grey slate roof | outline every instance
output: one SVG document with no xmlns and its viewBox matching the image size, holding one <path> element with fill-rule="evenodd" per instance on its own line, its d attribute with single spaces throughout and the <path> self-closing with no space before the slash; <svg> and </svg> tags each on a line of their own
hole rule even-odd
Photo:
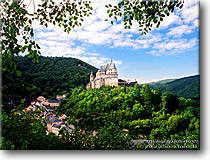
<svg viewBox="0 0 210 160">
<path fill-rule="evenodd" d="M 61 125 L 64 125 L 64 123 L 60 123 L 62 124 L 54 124 L 53 127 L 60 128 Z"/>
<path fill-rule="evenodd" d="M 61 101 L 59 100 L 48 100 L 49 103 L 59 103 Z"/>
<path fill-rule="evenodd" d="M 110 66 L 109 64 L 109 69 L 116 69 L 116 68 L 115 64 L 111 61 Z"/>
<path fill-rule="evenodd" d="M 55 119 L 53 119 L 55 118 L 51 119 L 45 122 L 48 124 L 52 124 L 50 123 L 54 122 Z"/>
<path fill-rule="evenodd" d="M 109 64 L 102 66 L 101 65 L 99 71 L 104 72 L 105 72 L 109 69 L 116 69 L 115 63 L 111 60 L 111 62 Z"/>
<path fill-rule="evenodd" d="M 100 66 L 100 70 L 101 72 L 105 72 L 105 70 L 104 66 Z"/>
<path fill-rule="evenodd" d="M 45 122 L 49 124 L 53 122 L 60 122 L 61 120 L 56 117 L 55 117 Z"/>
</svg>

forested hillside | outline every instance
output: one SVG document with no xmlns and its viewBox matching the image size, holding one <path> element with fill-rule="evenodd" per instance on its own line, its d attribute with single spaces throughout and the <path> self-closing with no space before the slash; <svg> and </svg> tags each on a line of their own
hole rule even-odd
<svg viewBox="0 0 210 160">
<path fill-rule="evenodd" d="M 199 98 L 200 96 L 200 75 L 196 75 L 194 76 L 186 77 L 178 79 L 173 79 L 165 80 L 157 82 L 149 83 L 149 85 L 153 88 L 159 88 L 163 91 L 169 90 L 173 93 L 179 96 L 181 96 L 187 98 Z"/>
<path fill-rule="evenodd" d="M 140 86 L 138 83 L 134 87 L 116 87 L 118 88 L 105 87 L 101 89 L 91 89 L 85 90 L 81 88 L 77 88 L 73 90 L 72 94 L 68 96 L 56 110 L 58 114 L 65 112 L 70 118 L 68 122 L 88 131 L 92 133 L 95 130 L 99 135 L 103 135 L 100 140 L 104 142 L 104 146 L 96 146 L 100 149 L 126 149 L 127 146 L 119 145 L 122 144 L 126 144 L 129 138 L 135 140 L 139 139 L 158 140 L 195 140 L 198 148 L 200 136 L 199 130 L 200 106 L 199 101 L 182 98 L 170 93 L 163 93 L 159 90 L 153 90 L 147 85 Z M 186 149 L 190 149 L 193 145 L 190 143 L 180 144 L 181 145 L 187 146 Z M 145 144 L 141 144 L 140 146 L 136 146 L 137 149 L 145 149 Z M 122 134 L 128 134 L 127 139 L 122 138 Z M 177 146 L 177 143 L 173 144 Z"/>
<path fill-rule="evenodd" d="M 192 99 L 179 98 L 179 97 L 170 93 L 163 93 L 159 90 L 153 90 L 147 85 L 141 86 L 137 84 L 133 87 L 106 87 L 99 89 L 86 89 L 79 87 L 72 90 L 55 111 L 57 115 L 64 113 L 69 117 L 66 123 L 68 126 L 73 125 L 76 127 L 70 135 L 64 130 L 60 132 L 59 137 L 52 134 L 46 135 L 46 127 L 40 122 L 44 119 L 34 118 L 40 112 L 40 108 L 32 114 L 18 114 L 18 110 L 13 111 L 9 114 L 3 114 L 3 149 L 121 149 L 178 149 L 200 149 L 200 106 L 199 101 Z"/>
<path fill-rule="evenodd" d="M 33 63 L 31 58 L 24 57 L 20 56 L 16 56 L 15 59 L 18 65 L 18 69 L 22 72 L 22 76 L 20 78 L 15 74 L 8 73 L 3 71 L 3 94 L 4 98 L 11 97 L 16 104 L 19 104 L 20 100 L 24 98 L 28 101 L 35 98 L 39 95 L 42 95 L 48 98 L 54 98 L 58 94 L 62 94 L 77 86 L 85 86 L 89 81 L 89 76 L 91 71 L 96 72 L 97 70 L 96 68 L 78 59 L 73 58 L 55 57 L 40 57 L 39 63 Z"/>
</svg>

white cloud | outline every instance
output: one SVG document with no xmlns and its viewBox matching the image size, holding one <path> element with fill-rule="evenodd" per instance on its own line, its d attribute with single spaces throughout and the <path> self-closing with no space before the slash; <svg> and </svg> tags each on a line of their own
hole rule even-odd
<svg viewBox="0 0 210 160">
<path fill-rule="evenodd" d="M 148 54 L 157 55 L 155 56 L 166 55 L 173 55 L 181 53 L 185 50 L 195 47 L 198 41 L 195 37 L 194 39 L 189 40 L 185 39 L 178 39 L 166 41 L 159 43 L 154 44 L 153 46 L 153 50 L 149 52 L 147 52 Z"/>
<path fill-rule="evenodd" d="M 114 41 L 113 46 L 116 47 L 131 47 L 136 48 L 139 46 L 133 42 L 135 41 L 129 38 L 125 38 L 127 39 L 120 40 L 122 39 Z"/>
<path fill-rule="evenodd" d="M 162 35 L 160 34 L 154 34 L 148 33 L 148 34 L 144 36 L 140 36 L 138 40 L 137 38 L 135 42 L 139 43 L 137 44 L 142 44 L 147 45 L 152 44 L 158 42 L 162 40 Z"/>
<path fill-rule="evenodd" d="M 58 41 L 46 40 L 44 40 L 40 39 L 39 42 L 43 45 L 45 45 L 49 47 L 59 47 L 66 48 L 70 46 L 71 45 L 66 44 L 68 43 Z"/>
<path fill-rule="evenodd" d="M 187 34 L 192 33 L 194 28 L 196 27 L 193 26 L 185 25 L 181 25 L 170 29 L 170 32 L 167 33 L 168 36 L 180 37 L 184 34 Z"/>
<path fill-rule="evenodd" d="M 183 9 L 185 9 L 193 6 L 198 4 L 200 0 L 188 0 L 184 1 L 184 4 Z"/>
<path fill-rule="evenodd" d="M 152 50 L 146 53 L 149 54 L 156 56 L 161 56 L 163 53 L 158 50 Z"/>
<path fill-rule="evenodd" d="M 171 15 L 164 18 L 164 19 L 160 24 L 160 29 L 163 29 L 168 27 L 173 24 L 181 24 L 182 22 L 179 16 L 174 14 L 171 14 Z"/>
<path fill-rule="evenodd" d="M 153 46 L 153 48 L 155 48 L 163 50 L 178 49 L 187 49 L 195 45 L 196 39 L 193 39 L 188 42 L 186 39 L 179 39 L 177 40 L 172 40 L 168 42 L 158 43 Z"/>
<path fill-rule="evenodd" d="M 96 56 L 100 56 L 100 54 L 98 53 L 88 53 L 88 55 Z"/>
<path fill-rule="evenodd" d="M 153 34 L 149 33 L 145 36 L 146 35 L 142 36 L 138 36 L 137 38 L 133 38 L 132 34 L 124 34 L 124 38 L 123 38 L 113 41 L 113 47 L 131 47 L 135 49 L 146 48 L 152 47 L 151 46 L 151 45 L 162 40 L 162 35 L 160 34 Z"/>
<path fill-rule="evenodd" d="M 122 61 L 118 60 L 113 60 L 113 62 L 117 65 L 121 65 L 122 63 Z"/>
<path fill-rule="evenodd" d="M 109 59 L 104 57 L 93 57 L 79 56 L 81 57 L 76 57 L 74 58 L 78 58 L 88 63 L 97 67 L 101 67 L 100 66 L 105 64 L 108 63 Z"/>
<path fill-rule="evenodd" d="M 111 24 L 109 22 L 105 21 L 106 22 L 102 21 L 96 21 L 93 23 L 86 26 L 88 27 L 84 27 L 83 26 L 84 30 L 92 32 L 100 32 L 108 28 Z"/>
<path fill-rule="evenodd" d="M 124 32 L 125 31 L 123 23 L 122 22 L 119 24 L 115 24 L 110 27 L 108 31 L 108 32 L 113 33 Z"/>
<path fill-rule="evenodd" d="M 45 32 L 47 31 L 43 32 L 38 32 L 37 37 L 39 38 L 52 37 L 55 39 L 56 37 L 57 39 L 58 34 L 55 32 L 50 31 L 52 32 Z"/>
<path fill-rule="evenodd" d="M 198 18 L 199 16 L 199 5 L 193 5 L 195 6 L 185 7 L 183 8 L 181 12 L 181 15 L 183 19 L 184 23 L 189 23 Z"/>
<path fill-rule="evenodd" d="M 78 40 L 84 43 L 93 44 L 100 45 L 104 45 L 109 44 L 111 43 L 110 39 L 111 41 L 112 36 L 111 34 L 107 34 L 103 32 L 99 33 L 99 32 L 82 31 L 81 32 L 71 33 L 70 32 L 70 36 L 75 40 Z"/>
<path fill-rule="evenodd" d="M 199 27 L 199 20 L 197 19 L 196 18 L 193 22 L 193 26 L 196 28 L 197 27 Z"/>
</svg>

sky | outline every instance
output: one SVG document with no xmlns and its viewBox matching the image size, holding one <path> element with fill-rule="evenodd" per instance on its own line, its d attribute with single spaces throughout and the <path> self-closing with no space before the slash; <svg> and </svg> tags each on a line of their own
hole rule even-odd
<svg viewBox="0 0 210 160">
<path fill-rule="evenodd" d="M 84 61 L 98 68 L 102 65 L 109 63 L 111 59 L 115 62 L 118 70 L 118 76 L 122 79 L 132 81 L 136 80 L 140 83 L 144 83 L 166 79 L 185 77 L 199 74 L 199 0 L 185 0 L 184 6 L 181 10 L 177 10 L 172 14 L 164 19 L 159 28 L 153 28 L 153 30 L 146 35 L 142 36 L 138 29 L 138 24 L 135 22 L 130 30 L 125 30 L 122 22 L 114 23 L 112 26 L 110 22 L 105 21 L 108 17 L 106 10 L 105 4 L 117 4 L 117 0 L 91 0 L 93 8 L 93 15 L 84 19 L 84 22 L 81 27 L 77 27 L 69 33 L 64 32 L 62 28 L 50 24 L 48 28 L 41 26 L 36 22 L 33 22 L 33 25 L 35 33 L 34 37 L 37 41 L 41 48 L 42 56 L 73 57 Z M 29 6 L 29 10 L 33 10 L 33 6 Z"/>
</svg>

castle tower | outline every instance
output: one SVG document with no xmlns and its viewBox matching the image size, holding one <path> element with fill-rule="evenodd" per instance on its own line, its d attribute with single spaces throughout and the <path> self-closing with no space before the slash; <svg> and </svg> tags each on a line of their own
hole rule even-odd
<svg viewBox="0 0 210 160">
<path fill-rule="evenodd" d="M 101 88 L 103 86 L 113 86 L 117 87 L 118 85 L 118 74 L 117 69 L 113 61 L 111 60 L 109 64 L 99 67 L 101 68 L 97 71 L 96 76 L 96 78 L 93 74 L 93 72 L 91 72 L 90 77 L 90 81 L 87 85 L 86 88 Z"/>
<path fill-rule="evenodd" d="M 94 77 L 93 72 L 91 72 L 90 77 L 90 82 L 94 80 Z"/>
<path fill-rule="evenodd" d="M 99 70 L 98 70 L 96 74 L 96 78 L 104 78 L 105 76 L 105 71 L 103 66 L 101 66 Z"/>
<path fill-rule="evenodd" d="M 113 61 L 111 60 L 109 65 L 108 65 L 106 74 L 117 75 L 117 69 Z"/>
</svg>

